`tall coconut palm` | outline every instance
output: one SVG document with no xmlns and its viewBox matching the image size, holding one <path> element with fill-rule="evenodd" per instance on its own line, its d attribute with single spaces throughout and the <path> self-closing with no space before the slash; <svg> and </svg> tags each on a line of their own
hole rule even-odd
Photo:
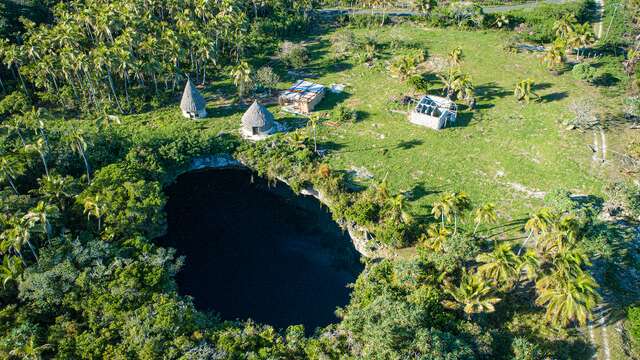
<svg viewBox="0 0 640 360">
<path fill-rule="evenodd" d="M 90 185 L 91 179 L 90 174 L 91 168 L 87 158 L 87 154 L 88 144 L 85 139 L 83 131 L 76 128 L 74 128 L 67 134 L 66 139 L 68 144 L 73 152 L 80 155 L 84 163 L 87 177 L 87 181 Z"/>
<path fill-rule="evenodd" d="M 5 254 L 0 265 L 0 281 L 2 281 L 3 288 L 6 288 L 7 284 L 11 281 L 17 281 L 23 272 L 24 269 L 23 262 L 19 257 Z"/>
<path fill-rule="evenodd" d="M 475 210 L 474 215 L 474 219 L 475 225 L 473 235 L 475 235 L 480 224 L 492 224 L 497 222 L 497 217 L 495 209 L 495 205 L 492 203 L 487 203 L 480 207 Z"/>
<path fill-rule="evenodd" d="M 534 82 L 530 79 L 526 79 L 518 82 L 514 90 L 514 96 L 517 101 L 523 101 L 528 104 L 532 97 L 539 98 L 539 97 L 533 90 Z"/>
<path fill-rule="evenodd" d="M 576 58 L 580 62 L 580 53 L 582 48 L 592 45 L 596 40 L 595 34 L 594 34 L 592 26 L 590 23 L 586 23 L 575 25 L 574 31 L 570 37 L 569 42 L 573 47 L 577 48 Z"/>
<path fill-rule="evenodd" d="M 512 246 L 507 243 L 501 243 L 490 252 L 480 254 L 476 257 L 476 261 L 481 264 L 478 268 L 478 274 L 487 279 L 493 279 L 500 285 L 503 290 L 507 290 L 513 287 L 514 283 L 518 281 L 521 263 L 519 257 L 512 251 Z"/>
<path fill-rule="evenodd" d="M 31 241 L 31 229 L 28 224 L 22 221 L 12 221 L 9 227 L 0 234 L 0 252 L 3 253 L 10 251 L 16 254 L 22 258 L 22 249 L 24 245 L 27 245 L 32 253 L 37 262 L 39 260 L 35 248 Z"/>
<path fill-rule="evenodd" d="M 102 218 L 106 209 L 106 205 L 105 205 L 101 195 L 99 194 L 93 195 L 95 196 L 85 198 L 83 204 L 84 208 L 84 212 L 89 220 L 91 216 L 96 217 L 97 221 L 98 230 L 100 233 L 102 222 Z"/>
<path fill-rule="evenodd" d="M 547 231 L 550 227 L 556 216 L 550 208 L 541 208 L 537 213 L 532 214 L 525 224 L 524 229 L 529 233 L 518 252 L 519 256 L 522 250 L 522 249 L 526 248 L 528 241 L 533 238 L 536 237 L 542 233 Z"/>
<path fill-rule="evenodd" d="M 26 151 L 31 151 L 35 152 L 40 156 L 45 172 L 46 177 L 49 178 L 49 171 L 46 158 L 47 152 L 46 145 L 44 139 L 40 138 L 33 144 L 27 144 L 25 148 Z"/>
<path fill-rule="evenodd" d="M 439 218 L 441 219 L 441 226 L 444 227 L 445 225 L 445 221 L 448 222 L 452 212 L 454 193 L 445 193 L 440 199 L 432 203 L 432 208 L 431 213 L 436 219 Z"/>
<path fill-rule="evenodd" d="M 318 153 L 317 146 L 317 129 L 319 121 L 319 115 L 315 114 L 312 114 L 309 118 L 307 124 L 308 127 L 311 131 L 313 136 L 314 142 L 314 153 Z"/>
<path fill-rule="evenodd" d="M 471 208 L 471 202 L 469 197 L 467 193 L 463 192 L 457 192 L 453 194 L 452 203 L 451 207 L 454 221 L 454 234 L 457 234 L 458 221 L 462 214 Z"/>
<path fill-rule="evenodd" d="M 455 286 L 450 283 L 445 283 L 445 292 L 452 297 L 455 301 L 445 301 L 443 305 L 453 308 L 462 308 L 469 320 L 473 314 L 486 312 L 489 313 L 496 311 L 494 305 L 502 300 L 494 295 L 494 290 L 490 282 L 475 274 L 470 274 L 465 270 L 462 275 L 459 286 Z"/>
<path fill-rule="evenodd" d="M 19 195 L 19 192 L 16 186 L 15 181 L 16 176 L 21 173 L 22 168 L 21 163 L 17 162 L 14 158 L 8 155 L 3 155 L 5 156 L 0 157 L 0 179 L 4 179 L 9 184 L 16 195 Z"/>
<path fill-rule="evenodd" d="M 46 236 L 47 240 L 50 241 L 52 234 L 52 228 L 51 221 L 59 217 L 59 209 L 54 205 L 48 204 L 42 201 L 39 201 L 38 204 L 24 215 L 23 219 L 29 227 L 34 227 L 37 225 L 41 226 L 42 231 Z"/>
<path fill-rule="evenodd" d="M 561 39 L 568 40 L 574 30 L 574 27 L 577 22 L 575 15 L 571 14 L 567 14 L 561 18 L 554 23 L 553 28 L 557 37 Z"/>
</svg>

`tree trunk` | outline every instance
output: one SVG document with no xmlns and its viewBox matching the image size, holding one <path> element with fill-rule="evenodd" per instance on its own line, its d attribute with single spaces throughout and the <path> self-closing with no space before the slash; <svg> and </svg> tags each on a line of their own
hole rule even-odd
<svg viewBox="0 0 640 360">
<path fill-rule="evenodd" d="M 5 176 L 11 187 L 16 195 L 20 195 L 16 187 L 12 177 L 10 173 L 6 170 L 4 170 Z"/>
<path fill-rule="evenodd" d="M 90 177 L 90 167 L 85 153 L 82 149 L 81 144 L 78 144 L 80 151 L 80 153 L 83 159 L 85 165 L 87 176 L 87 180 L 90 185 L 91 180 Z"/>
<path fill-rule="evenodd" d="M 40 153 L 40 156 L 44 166 L 45 173 L 48 179 L 50 177 L 49 174 L 48 168 L 47 164 L 46 159 L 43 153 Z"/>
</svg>

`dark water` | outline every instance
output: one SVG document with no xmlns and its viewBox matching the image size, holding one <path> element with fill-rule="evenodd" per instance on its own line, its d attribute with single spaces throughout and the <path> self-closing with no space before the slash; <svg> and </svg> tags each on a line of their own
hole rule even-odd
<svg viewBox="0 0 640 360">
<path fill-rule="evenodd" d="M 280 328 L 295 324 L 303 324 L 308 331 L 337 321 L 334 312 L 336 307 L 347 305 L 350 291 L 346 286 L 354 281 L 362 267 L 348 236 L 344 234 L 314 198 L 296 196 L 284 185 L 269 189 L 264 181 L 247 171 L 235 170 L 209 170 L 184 174 L 165 191 L 169 199 L 167 204 L 168 232 L 159 242 L 177 249 L 179 254 L 186 256 L 186 265 L 177 277 L 181 293 L 193 296 L 196 305 L 199 309 L 216 311 L 225 319 L 251 319 Z"/>
</svg>

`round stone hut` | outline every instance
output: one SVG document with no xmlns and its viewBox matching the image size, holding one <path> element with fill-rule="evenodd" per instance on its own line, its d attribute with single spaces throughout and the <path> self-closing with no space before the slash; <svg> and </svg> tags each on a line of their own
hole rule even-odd
<svg viewBox="0 0 640 360">
<path fill-rule="evenodd" d="M 192 83 L 189 78 L 185 86 L 185 87 L 180 105 L 181 110 L 184 117 L 193 119 L 198 118 L 203 118 L 207 116 L 206 105 L 206 101 L 200 93 Z"/>
<path fill-rule="evenodd" d="M 242 126 L 241 130 L 244 137 L 256 140 L 262 139 L 274 133 L 277 129 L 277 125 L 271 112 L 256 100 L 242 116 Z"/>
</svg>

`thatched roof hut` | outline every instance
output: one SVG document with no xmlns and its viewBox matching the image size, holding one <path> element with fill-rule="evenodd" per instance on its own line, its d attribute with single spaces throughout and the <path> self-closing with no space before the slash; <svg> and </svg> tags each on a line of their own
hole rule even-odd
<svg viewBox="0 0 640 360">
<path fill-rule="evenodd" d="M 189 78 L 186 84 L 180 105 L 183 115 L 188 118 L 203 118 L 207 116 L 206 107 L 206 101 L 200 93 L 192 83 Z"/>
<path fill-rule="evenodd" d="M 275 130 L 275 121 L 274 117 L 268 109 L 262 105 L 256 100 L 242 116 L 242 130 L 245 135 L 255 137 L 271 135 Z"/>
</svg>

